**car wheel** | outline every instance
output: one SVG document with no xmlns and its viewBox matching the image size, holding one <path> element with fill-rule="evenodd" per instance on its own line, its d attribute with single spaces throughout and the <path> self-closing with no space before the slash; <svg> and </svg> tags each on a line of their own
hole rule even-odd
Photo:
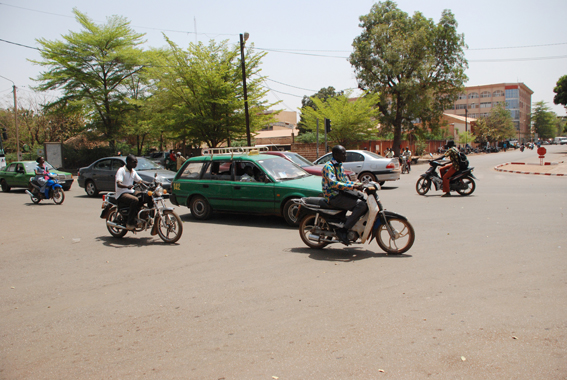
<svg viewBox="0 0 567 380">
<path fill-rule="evenodd" d="M 358 177 L 359 181 L 364 182 L 375 182 L 376 180 L 376 176 L 373 174 L 369 172 L 363 172 L 358 175 Z"/>
<path fill-rule="evenodd" d="M 294 201 L 293 203 L 293 199 L 289 199 L 284 205 L 282 210 L 283 216 L 288 225 L 295 227 L 299 225 L 299 223 L 297 215 L 299 207 Z"/>
<path fill-rule="evenodd" d="M 1 182 L 1 187 L 3 192 L 8 192 L 12 189 L 11 188 L 3 178 Z"/>
<path fill-rule="evenodd" d="M 90 180 L 86 182 L 85 186 L 85 190 L 87 194 L 89 197 L 93 197 L 97 196 L 99 192 L 98 191 L 95 184 L 92 180 Z"/>
<path fill-rule="evenodd" d="M 205 198 L 201 196 L 196 196 L 191 199 L 190 204 L 190 210 L 193 217 L 198 220 L 206 220 L 211 216 L 212 210 L 211 206 Z"/>
</svg>

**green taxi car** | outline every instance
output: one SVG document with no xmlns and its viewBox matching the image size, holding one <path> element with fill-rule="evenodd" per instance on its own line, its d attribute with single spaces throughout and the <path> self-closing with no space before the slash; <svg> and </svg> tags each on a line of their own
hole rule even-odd
<svg viewBox="0 0 567 380">
<path fill-rule="evenodd" d="M 0 185 L 3 192 L 9 192 L 13 188 L 28 188 L 28 185 L 31 178 L 35 177 L 35 169 L 37 165 L 37 161 L 20 161 L 16 162 L 12 162 L 0 170 Z M 50 164 L 46 162 L 46 165 L 50 173 L 57 173 L 59 182 L 62 186 L 64 191 L 70 190 L 74 180 L 72 174 L 54 169 Z"/>
<path fill-rule="evenodd" d="M 169 201 L 178 206 L 188 206 L 194 219 L 203 220 L 209 218 L 213 211 L 267 214 L 283 216 L 287 223 L 292 226 L 297 226 L 297 206 L 292 200 L 296 198 L 322 196 L 321 177 L 314 176 L 287 160 L 278 156 L 259 154 L 254 151 L 238 154 L 211 154 L 188 159 L 178 172 L 172 183 L 172 193 Z"/>
</svg>

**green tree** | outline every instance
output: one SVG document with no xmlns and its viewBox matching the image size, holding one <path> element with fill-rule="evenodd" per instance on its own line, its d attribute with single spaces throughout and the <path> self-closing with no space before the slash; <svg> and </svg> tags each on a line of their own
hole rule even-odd
<svg viewBox="0 0 567 380">
<path fill-rule="evenodd" d="M 138 46 L 142 44 L 143 35 L 134 32 L 125 18 L 117 16 L 108 17 L 106 24 L 97 25 L 84 14 L 74 9 L 75 18 L 84 30 L 63 36 L 63 41 L 41 39 L 37 40 L 42 47 L 40 53 L 43 61 L 31 61 L 37 64 L 46 67 L 47 71 L 42 72 L 36 80 L 41 82 L 36 88 L 41 91 L 54 90 L 61 90 L 63 94 L 58 100 L 48 105 L 48 107 L 61 106 L 86 110 L 91 129 L 98 130 L 113 146 L 120 132 L 127 103 L 128 89 L 125 82 L 144 68 L 144 53 Z"/>
<path fill-rule="evenodd" d="M 436 24 L 418 11 L 412 17 L 398 8 L 394 1 L 385 1 L 373 5 L 369 14 L 360 17 L 362 32 L 353 42 L 354 50 L 349 59 L 355 70 L 359 87 L 368 91 L 381 94 L 379 106 L 383 126 L 392 130 L 394 134 L 394 148 L 397 154 L 402 139 L 403 129 L 412 130 L 416 119 L 421 119 L 425 123 L 440 119 L 443 111 L 455 101 L 461 91 L 466 80 L 465 70 L 468 66 L 464 56 L 464 36 L 457 33 L 457 23 L 452 13 L 447 10 L 443 11 L 440 21 Z"/>
<path fill-rule="evenodd" d="M 504 103 L 499 103 L 494 107 L 493 107 L 488 117 L 479 118 L 474 129 L 475 141 L 478 143 L 483 144 L 487 142 L 492 143 L 515 137 L 517 134 L 510 111 L 506 109 Z"/>
<path fill-rule="evenodd" d="M 161 64 L 151 71 L 156 79 L 156 94 L 168 121 L 168 129 L 180 137 L 200 143 L 204 142 L 210 147 L 216 147 L 225 142 L 246 137 L 242 76 L 239 46 L 229 47 L 226 41 L 219 43 L 211 40 L 208 46 L 202 43 L 196 44 L 190 43 L 188 50 L 183 50 L 166 37 L 170 49 L 161 56 Z M 261 59 L 266 53 L 254 53 L 253 47 L 247 49 L 246 60 L 247 91 L 250 113 L 250 128 L 252 132 L 268 124 L 274 117 L 265 112 L 271 105 L 262 100 L 266 92 L 262 84 L 264 79 L 259 75 Z"/>
<path fill-rule="evenodd" d="M 341 144 L 347 149 L 359 141 L 368 140 L 372 135 L 376 133 L 379 112 L 374 106 L 379 100 L 379 94 L 367 94 L 353 101 L 349 99 L 350 93 L 335 97 L 330 97 L 325 101 L 317 97 L 311 97 L 315 107 L 305 107 L 302 113 L 305 123 L 306 128 L 312 131 L 316 130 L 317 119 L 319 118 L 320 128 L 324 128 L 323 121 L 326 118 L 331 120 L 332 128 L 328 136 L 328 140 Z"/>
<path fill-rule="evenodd" d="M 344 91 L 337 92 L 334 87 L 330 86 L 325 88 L 321 88 L 318 92 L 310 97 L 306 96 L 303 97 L 302 102 L 300 121 L 299 120 L 298 127 L 299 131 L 302 133 L 306 132 L 305 122 L 303 118 L 303 111 L 305 107 L 310 107 L 316 110 L 316 106 L 312 99 L 314 97 L 325 101 L 329 98 L 339 96 L 344 94 Z"/>
<path fill-rule="evenodd" d="M 557 116 L 547 105 L 547 103 L 543 101 L 538 101 L 535 105 L 532 110 L 531 119 L 533 127 L 538 136 L 543 139 L 552 138 L 556 136 L 557 132 L 557 123 L 556 125 Z"/>
<path fill-rule="evenodd" d="M 558 80 L 555 88 L 554 89 L 555 94 L 554 99 L 554 104 L 558 105 L 560 104 L 564 106 L 565 107 L 567 107 L 567 75 L 564 75 Z"/>
</svg>

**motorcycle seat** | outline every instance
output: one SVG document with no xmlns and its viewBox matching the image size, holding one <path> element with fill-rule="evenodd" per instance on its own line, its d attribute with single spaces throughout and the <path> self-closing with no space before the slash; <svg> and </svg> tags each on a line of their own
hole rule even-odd
<svg viewBox="0 0 567 380">
<path fill-rule="evenodd" d="M 311 206 L 314 206 L 319 207 L 323 209 L 330 209 L 330 208 L 325 198 L 321 197 L 306 197 L 308 198 L 304 198 L 305 203 Z"/>
</svg>

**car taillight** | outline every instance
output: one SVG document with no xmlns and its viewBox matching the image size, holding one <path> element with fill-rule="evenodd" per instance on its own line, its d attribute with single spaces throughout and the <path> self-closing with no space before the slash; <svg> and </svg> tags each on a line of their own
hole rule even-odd
<svg viewBox="0 0 567 380">
<path fill-rule="evenodd" d="M 396 165 L 395 167 L 395 163 L 391 162 L 385 167 L 388 169 L 395 169 Z"/>
<path fill-rule="evenodd" d="M 105 202 L 106 200 L 106 195 L 102 195 L 102 201 Z"/>
</svg>

